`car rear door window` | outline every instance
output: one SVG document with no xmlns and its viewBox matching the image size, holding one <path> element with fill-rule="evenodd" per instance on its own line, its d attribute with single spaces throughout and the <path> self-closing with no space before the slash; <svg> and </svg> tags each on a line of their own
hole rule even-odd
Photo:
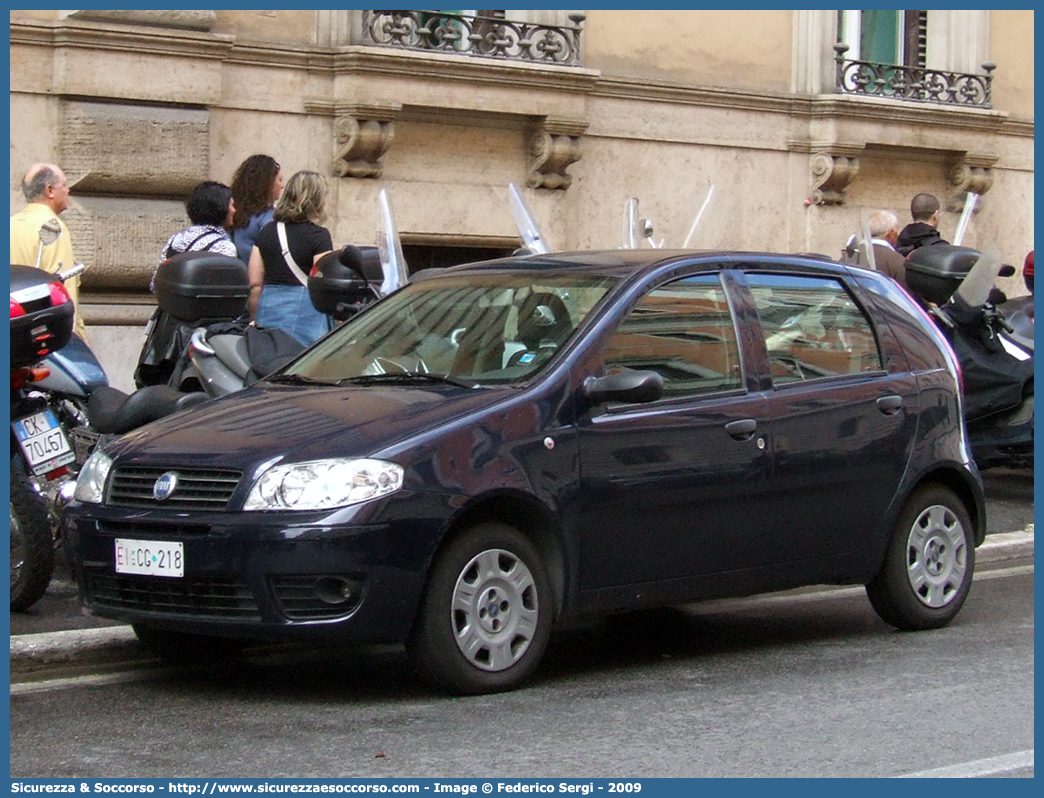
<svg viewBox="0 0 1044 798">
<path fill-rule="evenodd" d="M 840 282 L 832 279 L 789 275 L 748 274 L 746 279 L 756 306 L 768 354 L 773 385 L 777 386 L 810 380 L 881 371 L 884 367 L 873 325 Z"/>
<path fill-rule="evenodd" d="M 664 398 L 699 395 L 742 388 L 742 372 L 739 347 L 731 311 L 719 276 L 715 274 L 680 279 L 652 290 L 631 310 L 608 342 L 605 351 L 606 373 L 628 369 L 656 371 L 664 378 Z"/>
</svg>

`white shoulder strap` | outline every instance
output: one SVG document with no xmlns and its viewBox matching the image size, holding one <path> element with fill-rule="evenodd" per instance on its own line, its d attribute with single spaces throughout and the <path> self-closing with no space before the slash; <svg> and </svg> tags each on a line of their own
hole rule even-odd
<svg viewBox="0 0 1044 798">
<path fill-rule="evenodd" d="M 285 261 L 294 275 L 303 286 L 307 287 L 307 277 L 297 265 L 289 250 L 285 226 L 284 222 L 277 222 L 277 233 L 283 257 Z"/>
</svg>

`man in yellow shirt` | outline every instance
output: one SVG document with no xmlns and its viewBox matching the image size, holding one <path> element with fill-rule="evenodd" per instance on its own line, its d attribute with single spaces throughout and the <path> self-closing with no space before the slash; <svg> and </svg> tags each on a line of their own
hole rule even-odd
<svg viewBox="0 0 1044 798">
<path fill-rule="evenodd" d="M 11 217 L 11 264 L 37 266 L 52 273 L 68 269 L 75 264 L 69 230 L 59 217 L 69 206 L 69 186 L 65 175 L 61 169 L 54 164 L 38 163 L 29 169 L 22 181 L 22 191 L 28 202 L 26 208 Z M 74 332 L 85 340 L 86 336 L 78 300 L 79 277 L 64 283 L 76 307 Z M 61 233 L 56 241 L 41 246 L 40 228 L 50 220 L 57 220 Z"/>
</svg>

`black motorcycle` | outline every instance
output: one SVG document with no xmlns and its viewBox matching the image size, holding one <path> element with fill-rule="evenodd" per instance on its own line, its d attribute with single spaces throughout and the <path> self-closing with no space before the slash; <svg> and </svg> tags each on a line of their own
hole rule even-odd
<svg viewBox="0 0 1044 798">
<path fill-rule="evenodd" d="M 36 268 L 12 265 L 10 279 L 11 395 L 11 493 L 10 501 L 11 610 L 25 610 L 42 597 L 50 581 L 54 566 L 54 546 L 46 502 L 30 481 L 35 477 L 58 478 L 76 458 L 65 431 L 43 398 L 28 390 L 34 379 L 43 378 L 45 370 L 33 369 L 44 357 L 66 345 L 72 336 L 75 308 L 61 278 Z"/>
<path fill-rule="evenodd" d="M 1006 296 L 994 286 L 996 277 L 1014 275 L 1014 268 L 1001 263 L 999 254 L 949 245 L 936 245 L 915 250 L 907 260 L 907 281 L 911 290 L 928 308 L 933 318 L 951 343 L 960 365 L 963 385 L 964 409 L 973 456 L 981 469 L 1002 465 L 1012 467 L 1031 467 L 1033 462 L 1033 374 L 1033 323 L 1015 314 L 1009 320 L 1004 311 Z"/>
<path fill-rule="evenodd" d="M 165 386 L 149 387 L 129 395 L 109 386 L 103 370 L 88 345 L 72 334 L 74 309 L 63 282 L 84 270 L 81 264 L 57 276 L 29 266 L 11 265 L 10 292 L 11 358 L 11 610 L 24 611 L 43 596 L 53 573 L 57 540 L 55 534 L 61 507 L 71 498 L 77 474 L 92 450 L 99 442 L 208 399 L 205 394 L 184 394 Z"/>
</svg>

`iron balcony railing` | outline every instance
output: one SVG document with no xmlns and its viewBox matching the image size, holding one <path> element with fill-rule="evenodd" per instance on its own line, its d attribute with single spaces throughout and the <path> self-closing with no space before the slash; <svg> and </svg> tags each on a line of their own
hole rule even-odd
<svg viewBox="0 0 1044 798">
<path fill-rule="evenodd" d="M 586 16 L 580 13 L 569 14 L 570 26 L 557 26 L 520 22 L 497 18 L 440 11 L 374 10 L 363 12 L 363 37 L 376 45 L 416 50 L 442 52 L 481 57 L 576 66 L 581 66 L 580 53 L 581 26 Z"/>
<path fill-rule="evenodd" d="M 834 45 L 837 74 L 836 79 L 837 91 L 847 94 L 880 97 L 907 101 L 988 108 L 992 108 L 992 72 L 997 66 L 989 61 L 981 65 L 986 74 L 970 74 L 845 59 L 845 54 L 850 47 L 840 42 Z"/>
</svg>

